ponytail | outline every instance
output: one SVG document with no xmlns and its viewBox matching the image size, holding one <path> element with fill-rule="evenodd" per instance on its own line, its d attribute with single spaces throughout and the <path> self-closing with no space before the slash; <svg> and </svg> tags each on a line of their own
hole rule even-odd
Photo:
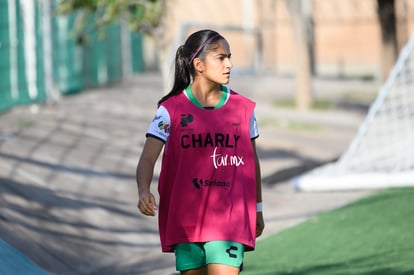
<svg viewBox="0 0 414 275">
<path fill-rule="evenodd" d="M 209 45 L 214 43 L 220 39 L 224 39 L 220 34 L 212 30 L 201 30 L 190 35 L 187 39 L 184 45 L 181 45 L 177 50 L 175 59 L 175 63 L 174 82 L 173 87 L 170 92 L 161 98 L 158 102 L 158 106 L 163 102 L 169 98 L 176 95 L 180 94 L 191 82 L 194 77 L 195 71 L 193 63 L 193 60 L 198 57 L 203 60 L 207 51 L 209 50 Z"/>
<path fill-rule="evenodd" d="M 172 90 L 166 95 L 159 100 L 158 105 L 159 105 L 164 101 L 170 97 L 179 94 L 183 90 L 190 84 L 191 80 L 192 72 L 193 68 L 192 67 L 193 65 L 188 63 L 185 52 L 186 50 L 184 45 L 181 45 L 177 50 L 175 59 L 175 63 L 174 82 Z"/>
</svg>

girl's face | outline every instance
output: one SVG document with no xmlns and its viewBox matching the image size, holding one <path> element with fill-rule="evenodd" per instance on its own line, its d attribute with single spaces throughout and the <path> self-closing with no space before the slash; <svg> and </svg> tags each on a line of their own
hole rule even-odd
<svg viewBox="0 0 414 275">
<path fill-rule="evenodd" d="M 228 84 L 230 79 L 230 72 L 233 66 L 233 65 L 230 59 L 231 55 L 229 45 L 226 40 L 222 39 L 217 41 L 215 47 L 207 53 L 203 62 L 203 69 L 201 75 L 213 82 L 220 84 Z"/>
</svg>

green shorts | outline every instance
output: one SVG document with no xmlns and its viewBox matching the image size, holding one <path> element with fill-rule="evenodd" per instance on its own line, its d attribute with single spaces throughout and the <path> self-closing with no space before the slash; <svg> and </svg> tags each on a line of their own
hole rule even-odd
<svg viewBox="0 0 414 275">
<path fill-rule="evenodd" d="M 240 267 L 242 265 L 244 256 L 244 245 L 240 243 L 228 241 L 210 241 L 212 242 L 198 243 L 182 243 L 175 245 L 176 265 L 176 270 L 181 271 L 200 268 L 209 264 L 222 264 L 236 267 Z"/>
</svg>

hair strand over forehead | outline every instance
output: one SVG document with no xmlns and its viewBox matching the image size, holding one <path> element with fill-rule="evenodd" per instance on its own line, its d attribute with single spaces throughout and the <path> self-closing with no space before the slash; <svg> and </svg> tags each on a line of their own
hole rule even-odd
<svg viewBox="0 0 414 275">
<path fill-rule="evenodd" d="M 191 57 L 189 61 L 190 64 L 194 59 L 201 51 L 207 44 L 208 46 L 208 43 L 212 41 L 216 38 L 221 37 L 221 35 L 217 33 L 206 40 L 201 45 L 195 52 Z"/>
<path fill-rule="evenodd" d="M 191 82 L 191 80 L 194 76 L 195 71 L 194 70 L 193 60 L 199 56 L 202 60 L 206 51 L 211 49 L 210 45 L 215 44 L 219 39 L 226 39 L 217 32 L 213 30 L 208 29 L 204 29 L 193 33 L 186 39 L 185 43 L 178 48 L 176 53 L 175 62 L 174 82 L 171 91 L 159 100 L 158 105 L 172 96 L 177 95 L 183 91 Z"/>
<path fill-rule="evenodd" d="M 187 50 L 187 55 L 188 53 L 187 60 L 190 65 L 194 59 L 199 56 L 203 56 L 205 49 L 208 49 L 210 44 L 214 44 L 218 39 L 225 39 L 219 33 L 213 30 L 208 29 L 204 29 L 196 32 L 190 35 L 185 42 L 184 46 Z"/>
</svg>

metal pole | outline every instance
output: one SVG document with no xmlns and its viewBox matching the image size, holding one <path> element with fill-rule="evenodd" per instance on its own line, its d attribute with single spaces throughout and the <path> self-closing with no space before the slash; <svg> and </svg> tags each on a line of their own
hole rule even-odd
<svg viewBox="0 0 414 275">
<path fill-rule="evenodd" d="M 122 77 L 123 79 L 127 79 L 131 77 L 133 72 L 132 69 L 132 61 L 131 32 L 125 19 L 121 19 L 120 21 L 121 31 L 121 57 L 122 63 L 121 61 L 122 71 Z"/>
<path fill-rule="evenodd" d="M 60 99 L 60 95 L 55 89 L 53 73 L 53 56 L 52 39 L 51 16 L 51 0 L 42 0 L 42 19 L 43 53 L 43 61 L 44 77 L 44 81 L 46 96 L 46 103 L 51 104 L 55 103 Z"/>
<path fill-rule="evenodd" d="M 19 96 L 18 85 L 18 52 L 17 30 L 16 7 L 16 0 L 8 0 L 9 30 L 10 57 L 10 80 L 11 96 L 13 103 L 17 101 Z"/>
</svg>

